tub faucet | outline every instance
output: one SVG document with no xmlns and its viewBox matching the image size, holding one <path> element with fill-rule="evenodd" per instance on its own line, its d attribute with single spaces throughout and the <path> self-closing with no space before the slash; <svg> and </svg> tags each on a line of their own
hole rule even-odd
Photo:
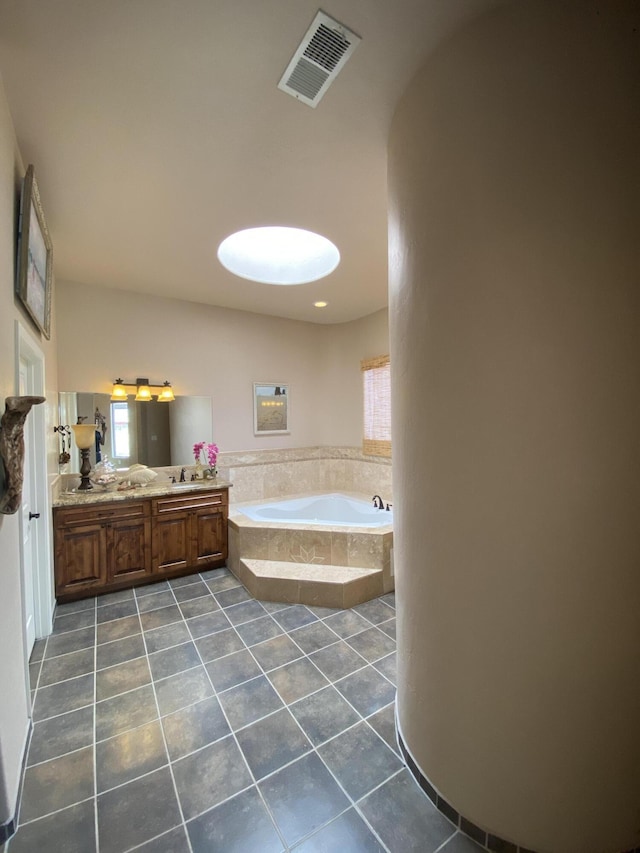
<svg viewBox="0 0 640 853">
<path fill-rule="evenodd" d="M 180 473 L 179 481 L 181 482 L 185 482 L 185 469 L 183 466 Z"/>
<path fill-rule="evenodd" d="M 374 507 L 378 509 L 384 509 L 384 504 L 381 497 L 378 495 L 374 495 L 372 499 L 373 501 Z"/>
</svg>

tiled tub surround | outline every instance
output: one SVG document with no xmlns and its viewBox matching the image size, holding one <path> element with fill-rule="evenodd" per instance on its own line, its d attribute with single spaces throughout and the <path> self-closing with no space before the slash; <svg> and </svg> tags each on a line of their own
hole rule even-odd
<svg viewBox="0 0 640 853">
<path fill-rule="evenodd" d="M 394 588 L 391 564 L 393 533 L 392 525 L 375 528 L 321 525 L 302 527 L 298 524 L 282 522 L 261 522 L 250 519 L 241 510 L 249 504 L 241 503 L 230 507 L 228 527 L 229 543 L 228 566 L 253 594 L 268 600 L 336 607 L 350 607 L 390 591 Z M 367 501 L 370 496 L 351 492 L 346 496 Z"/>
<path fill-rule="evenodd" d="M 479 849 L 433 806 L 402 764 L 394 729 L 395 664 L 395 603 L 393 593 L 346 611 L 256 601 L 225 568 L 59 607 L 49 640 L 37 642 L 30 668 L 34 699 L 34 730 L 27 761 L 17 835 L 9 842 L 8 853 L 126 853 L 208 853 L 212 851 L 259 853 L 340 851 L 344 853 L 478 853 Z"/>
<path fill-rule="evenodd" d="M 255 502 L 298 494 L 316 492 L 354 492 L 366 494 L 368 498 L 377 493 L 387 502 L 392 504 L 391 459 L 365 456 L 358 447 L 311 447 L 306 448 L 220 453 L 218 459 L 219 476 L 233 483 L 234 487 L 230 494 L 230 501 L 234 503 Z"/>
</svg>

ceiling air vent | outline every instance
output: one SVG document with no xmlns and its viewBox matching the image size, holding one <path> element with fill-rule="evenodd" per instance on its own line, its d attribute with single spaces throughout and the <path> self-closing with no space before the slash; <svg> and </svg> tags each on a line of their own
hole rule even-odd
<svg viewBox="0 0 640 853">
<path fill-rule="evenodd" d="M 279 83 L 278 88 L 310 106 L 315 107 L 355 49 L 361 40 L 356 34 L 320 10 L 286 69 Z"/>
</svg>

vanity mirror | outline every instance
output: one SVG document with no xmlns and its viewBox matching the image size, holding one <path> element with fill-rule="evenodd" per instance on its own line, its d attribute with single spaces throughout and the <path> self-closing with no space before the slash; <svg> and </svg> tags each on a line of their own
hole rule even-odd
<svg viewBox="0 0 640 853">
<path fill-rule="evenodd" d="M 106 456 L 119 468 L 125 468 L 137 462 L 152 467 L 193 464 L 193 444 L 213 434 L 212 401 L 208 396 L 176 396 L 172 403 L 137 402 L 131 397 L 124 401 L 112 402 L 110 393 L 81 392 L 59 392 L 59 406 L 60 424 L 76 424 L 81 417 L 83 423 L 96 424 L 96 439 L 90 451 L 91 467 Z M 68 472 L 78 472 L 80 468 L 79 452 L 73 446 Z"/>
</svg>

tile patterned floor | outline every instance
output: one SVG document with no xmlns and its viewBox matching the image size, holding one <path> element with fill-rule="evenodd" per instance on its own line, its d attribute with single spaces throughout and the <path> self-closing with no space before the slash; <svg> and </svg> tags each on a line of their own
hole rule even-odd
<svg viewBox="0 0 640 853">
<path fill-rule="evenodd" d="M 218 570 L 58 607 L 52 636 L 36 644 L 30 668 L 34 702 L 34 727 L 25 774 L 18 834 L 7 844 L 7 853 L 123 853 L 132 849 L 145 853 L 274 853 L 293 850 L 297 853 L 389 851 L 393 853 L 472 853 L 481 849 L 457 831 L 420 791 L 400 760 L 394 732 L 395 662 L 395 605 L 393 593 L 346 611 L 259 602 L 226 570 Z"/>
</svg>

